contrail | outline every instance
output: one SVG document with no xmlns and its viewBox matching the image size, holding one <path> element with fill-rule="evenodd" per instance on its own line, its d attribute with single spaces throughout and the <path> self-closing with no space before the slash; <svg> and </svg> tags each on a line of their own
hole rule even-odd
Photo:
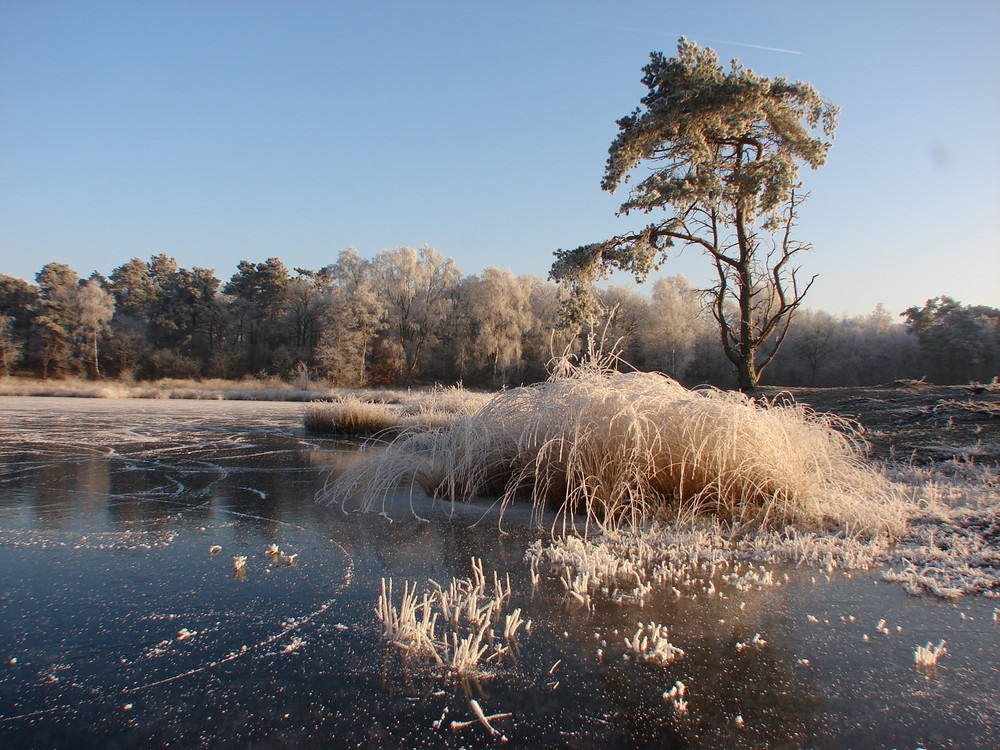
<svg viewBox="0 0 1000 750">
<path fill-rule="evenodd" d="M 703 37 L 697 37 L 697 38 L 708 42 L 733 45 L 761 50 L 800 55 L 805 53 L 801 51 L 760 45 L 749 43 Z"/>
</svg>

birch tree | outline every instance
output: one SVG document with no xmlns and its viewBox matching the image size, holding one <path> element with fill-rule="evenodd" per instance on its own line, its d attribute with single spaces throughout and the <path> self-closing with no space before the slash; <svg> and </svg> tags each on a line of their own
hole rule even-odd
<svg viewBox="0 0 1000 750">
<path fill-rule="evenodd" d="M 76 314 L 75 327 L 81 342 L 81 349 L 91 377 L 95 379 L 100 377 L 99 352 L 98 341 L 106 331 L 115 309 L 115 300 L 112 294 L 104 289 L 99 279 L 91 278 L 77 287 L 73 302 Z"/>
</svg>

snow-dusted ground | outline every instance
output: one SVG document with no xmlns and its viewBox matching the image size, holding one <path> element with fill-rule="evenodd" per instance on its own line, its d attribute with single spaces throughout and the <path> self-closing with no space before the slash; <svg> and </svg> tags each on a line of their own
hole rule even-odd
<svg viewBox="0 0 1000 750">
<path fill-rule="evenodd" d="M 528 513 L 510 513 L 500 536 L 488 501 L 457 507 L 454 516 L 420 496 L 398 495 L 385 516 L 349 515 L 313 502 L 344 447 L 301 430 L 301 405 L 285 403 L 0 398 L 0 731 L 8 746 L 331 746 L 466 747 L 503 745 L 518 747 L 993 747 L 1000 733 L 999 602 L 984 595 L 996 554 L 996 477 L 965 465 L 906 466 L 893 472 L 926 501 L 909 537 L 896 546 L 799 535 L 733 542 L 712 535 L 613 540 L 615 555 L 561 548 L 527 523 Z M 375 609 L 382 577 L 419 584 L 469 577 L 471 556 L 512 579 L 509 606 L 534 623 L 512 649 L 489 661 L 484 681 L 469 685 L 384 643 Z M 916 662 L 918 649 L 943 642 L 936 665 Z M 959 587 L 960 597 L 928 596 L 921 575 L 947 595 Z M 491 720 L 496 737 L 478 720 L 471 698 Z M 273 543 L 291 560 L 264 554 Z M 905 587 L 884 578 L 902 575 Z"/>
</svg>

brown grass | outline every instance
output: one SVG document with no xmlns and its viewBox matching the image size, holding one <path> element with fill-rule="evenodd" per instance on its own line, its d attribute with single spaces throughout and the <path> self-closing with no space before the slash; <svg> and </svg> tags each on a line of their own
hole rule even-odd
<svg viewBox="0 0 1000 750">
<path fill-rule="evenodd" d="M 663 375 L 613 372 L 594 364 L 578 367 L 541 384 L 502 392 L 476 415 L 458 418 L 446 430 L 403 433 L 383 452 L 348 469 L 328 486 L 325 498 L 345 502 L 355 496 L 363 509 L 381 508 L 395 487 L 417 484 L 430 496 L 456 501 L 479 495 L 499 496 L 505 505 L 521 494 L 531 498 L 536 507 L 557 507 L 565 520 L 581 517 L 605 530 L 638 526 L 656 519 L 688 522 L 705 517 L 777 529 L 789 524 L 809 528 L 843 528 L 859 532 L 900 529 L 904 516 L 902 501 L 892 485 L 863 462 L 861 437 L 852 424 L 789 402 L 756 402 L 741 394 L 707 390 L 690 391 Z"/>
<path fill-rule="evenodd" d="M 313 403 L 308 406 L 304 415 L 304 425 L 308 430 L 330 434 L 339 437 L 392 437 L 404 431 L 414 432 L 447 428 L 459 417 L 477 412 L 490 399 L 489 395 L 465 391 L 460 386 L 402 393 L 389 392 L 380 395 L 391 395 L 393 403 L 368 400 L 373 398 L 372 392 L 363 392 L 366 398 L 356 395 L 346 396 L 333 403 Z"/>
</svg>

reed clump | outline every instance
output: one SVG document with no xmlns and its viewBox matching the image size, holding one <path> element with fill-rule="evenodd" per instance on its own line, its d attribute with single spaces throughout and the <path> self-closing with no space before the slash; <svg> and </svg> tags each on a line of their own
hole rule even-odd
<svg viewBox="0 0 1000 750">
<path fill-rule="evenodd" d="M 339 398 L 332 402 L 316 402 L 308 405 L 304 413 L 303 421 L 305 429 L 341 437 L 370 437 L 391 438 L 405 431 L 418 431 L 447 428 L 458 418 L 477 412 L 490 399 L 489 395 L 469 391 L 456 386 L 401 394 L 389 392 L 383 394 L 389 401 L 378 399 L 374 394 L 361 392 Z"/>
<path fill-rule="evenodd" d="M 382 434 L 396 435 L 403 428 L 400 422 L 400 415 L 385 404 L 366 402 L 356 398 L 348 398 L 336 403 L 313 403 L 306 407 L 303 419 L 304 427 L 308 430 L 343 437 L 367 437 Z"/>
<path fill-rule="evenodd" d="M 468 578 L 454 578 L 445 588 L 430 579 L 429 587 L 418 593 L 416 584 L 405 583 L 398 606 L 394 595 L 392 578 L 382 580 L 376 613 L 381 624 L 383 638 L 410 657 L 432 660 L 436 665 L 462 677 L 481 677 L 485 675 L 488 663 L 501 657 L 516 645 L 517 632 L 522 628 L 530 629 L 530 621 L 524 621 L 519 608 L 508 613 L 503 610 L 512 595 L 509 577 L 502 579 L 494 571 L 490 584 L 484 572 L 482 561 L 472 557 L 472 576 Z"/>
<path fill-rule="evenodd" d="M 519 496 L 528 496 L 537 508 L 556 507 L 564 520 L 580 518 L 605 530 L 634 527 L 653 521 L 690 522 L 705 518 L 769 528 L 793 526 L 824 529 L 839 528 L 862 533 L 900 530 L 904 521 L 903 502 L 892 484 L 866 465 L 860 430 L 852 423 L 787 400 L 763 401 L 715 389 L 689 390 L 661 374 L 617 371 L 591 363 L 564 368 L 546 382 L 499 393 L 475 415 L 457 418 L 446 429 L 403 433 L 382 453 L 356 464 L 327 487 L 325 498 L 343 502 L 356 497 L 362 509 L 382 509 L 387 495 L 399 485 L 418 486 L 430 496 L 455 502 L 477 496 L 499 496 L 504 506 Z"/>
</svg>

